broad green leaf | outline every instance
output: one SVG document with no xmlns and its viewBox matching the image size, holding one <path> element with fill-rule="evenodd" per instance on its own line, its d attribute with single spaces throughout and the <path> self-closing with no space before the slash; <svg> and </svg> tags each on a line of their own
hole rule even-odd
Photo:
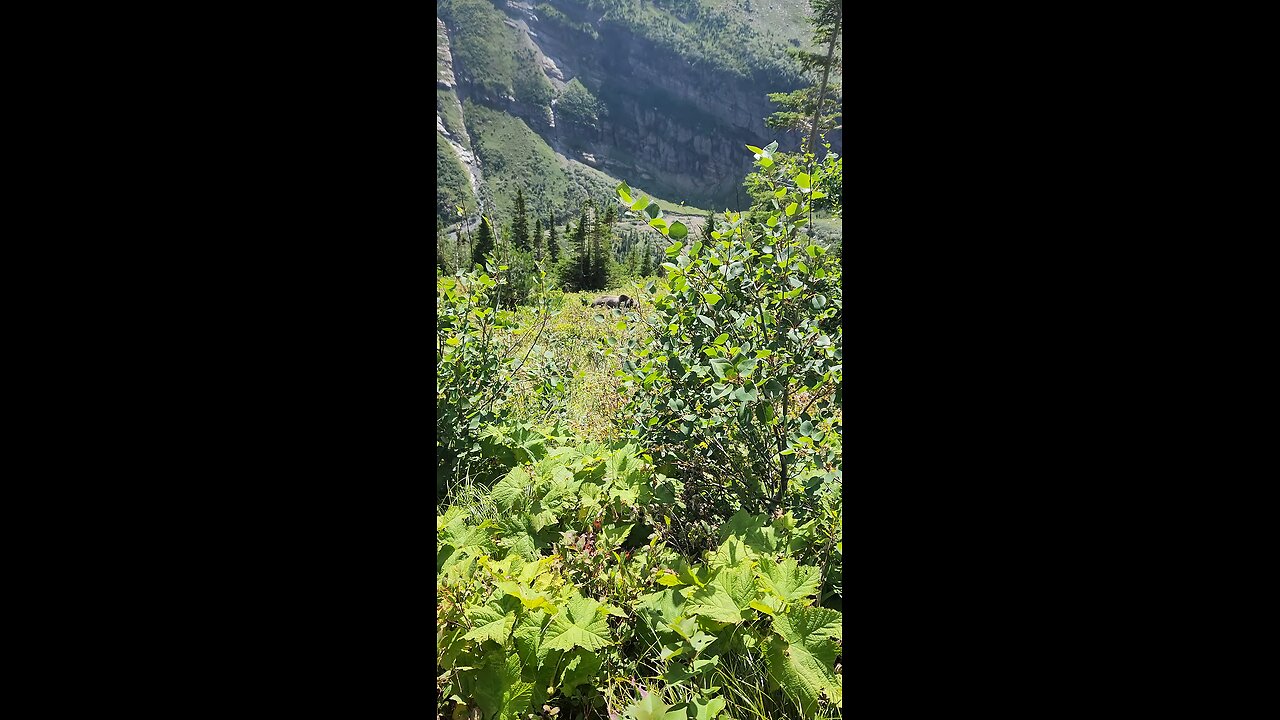
<svg viewBox="0 0 1280 720">
<path fill-rule="evenodd" d="M 662 212 L 659 204 L 655 202 L 645 207 L 645 211 L 652 219 L 658 219 L 662 217 Z"/>
<path fill-rule="evenodd" d="M 842 639 L 842 614 L 838 611 L 823 607 L 794 607 L 774 623 L 774 631 L 790 643 L 802 642 L 807 637 L 827 637 Z"/>
<path fill-rule="evenodd" d="M 505 650 L 497 649 L 486 655 L 486 662 L 476 677 L 475 699 L 476 705 L 484 711 L 485 718 L 492 720 L 517 720 L 529 709 L 532 692 L 532 684 L 520 681 L 520 660 L 515 654 L 507 655 Z"/>
<path fill-rule="evenodd" d="M 799 207 L 798 203 L 794 202 L 786 207 L 785 211 L 788 216 L 794 216 Z"/>
<path fill-rule="evenodd" d="M 722 333 L 713 340 L 713 344 L 718 346 L 724 344 L 728 340 L 729 336 L 727 333 Z"/>
<path fill-rule="evenodd" d="M 714 293 L 702 293 L 702 298 L 709 304 L 713 306 L 721 300 L 722 296 Z"/>
<path fill-rule="evenodd" d="M 694 697 L 687 708 L 691 711 L 688 720 L 718 720 L 721 714 L 725 709 L 726 705 L 726 701 L 720 697 L 713 698 L 704 702 L 699 698 Z"/>
<path fill-rule="evenodd" d="M 841 686 L 834 672 L 836 644 L 821 628 L 815 629 L 812 622 L 798 621 L 791 613 L 774 617 L 773 626 L 778 636 L 773 638 L 766 653 L 769 675 L 779 684 L 798 697 L 806 714 L 812 713 L 821 693 L 825 692 L 834 703 L 841 703 Z"/>
<path fill-rule="evenodd" d="M 809 174 L 805 173 L 801 173 L 795 177 L 795 181 L 798 187 L 803 188 L 809 188 L 811 183 L 811 178 Z"/>
<path fill-rule="evenodd" d="M 792 603 L 817 593 L 820 579 L 820 571 L 817 567 L 800 566 L 794 558 L 786 558 L 780 563 L 761 563 L 759 582 L 761 588 L 783 600 Z"/>
<path fill-rule="evenodd" d="M 593 599 L 579 596 L 570 600 L 560 613 L 556 615 L 547 631 L 547 648 L 552 649 L 569 650 L 575 647 L 582 647 L 592 652 L 613 643 L 608 639 L 609 631 L 605 617 L 598 612 L 600 604 Z"/>
<path fill-rule="evenodd" d="M 778 142 L 775 140 L 765 147 L 765 151 L 773 152 L 777 150 L 778 146 Z"/>
<path fill-rule="evenodd" d="M 554 666 L 562 652 L 547 648 L 545 644 L 545 630 L 550 621 L 551 615 L 540 610 L 527 612 L 517 623 L 513 635 L 515 647 L 521 661 L 530 671 L 547 666 Z M 545 677 L 544 688 L 553 678 Z M 552 668 L 548 667 L 546 672 L 550 673 Z"/>
<path fill-rule="evenodd" d="M 731 369 L 732 365 L 726 360 L 719 358 L 714 358 L 710 360 L 711 368 L 717 378 L 723 379 L 727 371 Z"/>
<path fill-rule="evenodd" d="M 655 633 L 668 631 L 670 624 L 681 616 L 683 608 L 687 602 L 683 590 L 677 589 L 668 589 L 642 596 L 636 600 L 634 607 L 636 612 L 650 627 Z"/>
<path fill-rule="evenodd" d="M 697 631 L 698 626 L 696 617 L 681 617 L 670 624 L 670 629 L 674 631 L 683 638 L 687 640 L 693 636 Z"/>
<path fill-rule="evenodd" d="M 531 588 L 522 586 L 513 581 L 497 581 L 496 585 L 499 590 L 506 594 L 519 599 L 528 610 L 543 609 L 550 613 L 555 614 L 559 612 L 559 608 L 551 602 L 546 594 L 535 591 Z"/>
<path fill-rule="evenodd" d="M 709 646 L 715 642 L 717 637 L 699 631 L 694 633 L 688 640 L 695 653 L 700 653 Z"/>
<path fill-rule="evenodd" d="M 722 569 L 716 575 L 706 586 L 695 591 L 688 596 L 688 604 L 684 612 L 699 615 L 718 621 L 737 624 L 751 617 L 745 611 L 757 594 L 752 567 L 749 561 L 744 561 L 735 566 Z"/>
<path fill-rule="evenodd" d="M 621 182 L 617 187 L 616 191 L 624 204 L 630 206 L 634 202 L 630 195 L 630 189 L 625 182 Z"/>
<path fill-rule="evenodd" d="M 561 682 L 559 686 L 561 691 L 565 696 L 569 696 L 577 686 L 585 684 L 589 686 L 599 671 L 602 663 L 600 657 L 594 653 L 582 650 L 576 650 L 570 660 L 566 663 Z"/>
<path fill-rule="evenodd" d="M 635 524 L 630 524 L 618 526 L 612 524 L 602 527 L 597 546 L 610 550 L 616 549 L 628 537 Z"/>
<path fill-rule="evenodd" d="M 662 573 L 657 578 L 657 582 L 661 585 L 672 587 L 683 585 L 685 584 L 673 573 Z"/>
<path fill-rule="evenodd" d="M 486 605 L 469 607 L 465 614 L 472 624 L 472 629 L 463 636 L 464 640 L 476 640 L 482 643 L 486 640 L 492 640 L 499 645 L 504 645 L 514 626 L 516 619 L 515 609 L 520 605 L 512 598 L 502 595 L 495 595 Z"/>
<path fill-rule="evenodd" d="M 669 236 L 678 240 L 685 238 L 688 233 L 687 227 L 682 222 L 676 221 L 671 224 L 669 230 Z"/>
<path fill-rule="evenodd" d="M 626 708 L 624 712 L 623 717 L 629 720 L 687 720 L 686 710 L 671 711 L 669 706 L 664 703 L 657 693 L 647 693 L 642 699 Z"/>
<path fill-rule="evenodd" d="M 752 145 L 745 146 L 755 155 L 763 155 L 764 151 L 760 148 Z"/>
<path fill-rule="evenodd" d="M 522 466 L 513 469 L 501 480 L 492 486 L 490 495 L 498 509 L 504 512 L 510 512 L 524 507 L 525 491 L 531 482 L 528 474 Z"/>
</svg>

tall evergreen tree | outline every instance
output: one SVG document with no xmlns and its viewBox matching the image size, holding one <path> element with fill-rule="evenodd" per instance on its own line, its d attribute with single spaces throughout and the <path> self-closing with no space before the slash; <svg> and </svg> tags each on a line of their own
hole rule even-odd
<svg viewBox="0 0 1280 720">
<path fill-rule="evenodd" d="M 788 53 L 798 61 L 805 72 L 821 76 L 816 84 L 788 93 L 769 93 L 768 98 L 783 108 L 766 119 L 767 127 L 799 132 L 804 136 L 803 149 L 816 153 L 817 136 L 822 131 L 834 127 L 841 116 L 841 101 L 839 84 L 830 76 L 834 73 L 840 75 L 841 59 L 834 51 L 839 41 L 842 16 L 841 0 L 809 0 L 813 13 L 809 20 L 813 30 L 813 41 L 816 46 L 827 46 L 824 54 L 789 48 Z"/>
<path fill-rule="evenodd" d="M 548 256 L 552 263 L 558 262 L 560 257 L 560 250 L 553 216 L 549 214 L 548 221 L 548 240 L 547 244 L 548 250 Z"/>
<path fill-rule="evenodd" d="M 494 250 L 494 239 L 492 230 L 488 218 L 482 217 L 475 244 L 472 249 L 471 260 L 473 265 L 479 264 L 483 266 L 485 262 L 484 257 L 486 253 L 492 253 Z"/>
<path fill-rule="evenodd" d="M 703 243 L 710 243 L 713 239 L 711 234 L 714 230 L 714 211 L 708 211 L 707 217 L 702 229 L 701 236 Z"/>
<path fill-rule="evenodd" d="M 541 261 L 544 253 L 543 249 L 544 247 L 542 231 L 542 224 L 541 219 L 539 216 L 536 220 L 533 243 L 535 259 Z"/>
<path fill-rule="evenodd" d="M 591 259 L 589 264 L 588 281 L 590 288 L 600 290 L 606 289 L 608 285 L 608 276 L 609 262 L 612 258 L 612 253 L 606 252 L 607 241 L 606 234 L 606 226 L 603 217 L 598 217 L 591 223 Z"/>
<path fill-rule="evenodd" d="M 584 207 L 573 235 L 573 245 L 576 261 L 575 286 L 580 290 L 587 289 L 590 277 L 590 250 L 587 239 L 588 225 L 587 213 Z"/>
<path fill-rule="evenodd" d="M 641 260 L 640 262 L 639 273 L 641 277 L 650 277 L 653 273 L 653 253 L 651 249 L 647 238 L 643 238 L 640 244 Z"/>
<path fill-rule="evenodd" d="M 511 241 L 513 246 L 517 249 L 527 251 L 531 249 L 527 220 L 525 200 L 523 194 L 522 188 L 518 188 L 515 209 L 515 216 L 512 224 Z"/>
</svg>

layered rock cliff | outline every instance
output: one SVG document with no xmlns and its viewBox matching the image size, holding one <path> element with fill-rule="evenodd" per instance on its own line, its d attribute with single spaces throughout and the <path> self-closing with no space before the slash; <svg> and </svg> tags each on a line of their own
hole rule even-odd
<svg viewBox="0 0 1280 720">
<path fill-rule="evenodd" d="M 622 22 L 590 8 L 581 0 L 549 0 L 540 8 L 517 2 L 499 2 L 509 26 L 521 35 L 520 40 L 558 93 L 575 77 L 597 97 L 602 108 L 594 128 L 558 121 L 554 102 L 550 109 L 523 104 L 512 97 L 472 95 L 478 100 L 522 118 L 558 152 L 603 170 L 613 176 L 644 185 L 660 195 L 704 207 L 740 207 L 746 198 L 741 195 L 742 178 L 752 169 L 752 158 L 745 145 L 764 145 L 776 138 L 784 150 L 795 149 L 799 139 L 765 127 L 764 118 L 779 109 L 767 100 L 767 93 L 795 90 L 802 82 L 790 73 L 753 72 L 749 77 L 719 68 L 642 36 Z M 457 72 L 459 86 L 466 84 L 466 67 Z M 839 152 L 839 133 L 829 138 Z"/>
</svg>

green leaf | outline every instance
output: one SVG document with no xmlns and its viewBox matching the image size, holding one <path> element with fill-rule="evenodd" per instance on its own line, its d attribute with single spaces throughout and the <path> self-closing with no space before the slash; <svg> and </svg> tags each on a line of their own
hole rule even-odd
<svg viewBox="0 0 1280 720">
<path fill-rule="evenodd" d="M 633 529 L 634 524 L 627 524 L 622 526 L 610 525 L 604 526 L 601 530 L 599 539 L 597 546 L 611 550 L 615 549 L 623 543 Z"/>
<path fill-rule="evenodd" d="M 752 145 L 745 146 L 755 155 L 763 155 L 764 151 L 760 148 Z"/>
<path fill-rule="evenodd" d="M 645 211 L 652 219 L 658 219 L 662 217 L 662 212 L 659 204 L 655 202 L 645 207 Z"/>
<path fill-rule="evenodd" d="M 697 319 L 707 326 L 708 328 L 715 329 L 715 325 L 714 321 L 710 318 L 704 315 L 698 315 Z"/>
<path fill-rule="evenodd" d="M 713 372 L 717 378 L 723 379 L 726 373 L 732 366 L 728 361 L 720 358 L 714 358 L 709 361 Z"/>
<path fill-rule="evenodd" d="M 724 344 L 728 339 L 729 335 L 726 333 L 722 333 L 713 340 L 713 344 L 718 346 Z M 719 299 L 719 296 L 716 297 Z"/>
<path fill-rule="evenodd" d="M 630 195 L 630 189 L 625 182 L 621 182 L 616 189 L 617 194 L 619 195 L 623 203 L 629 206 L 634 202 Z"/>
<path fill-rule="evenodd" d="M 476 606 L 468 609 L 465 614 L 473 622 L 473 629 L 464 635 L 462 639 L 483 642 L 490 639 L 501 646 L 505 645 L 507 637 L 511 634 L 516 621 L 516 614 L 514 610 L 520 604 L 502 594 L 483 606 Z"/>
<path fill-rule="evenodd" d="M 564 611 L 555 616 L 547 632 L 548 639 L 546 645 L 550 649 L 570 650 L 574 647 L 582 647 L 592 652 L 613 643 L 608 639 L 609 631 L 605 617 L 598 612 L 601 604 L 593 599 L 579 596 L 573 599 L 564 607 Z"/>
<path fill-rule="evenodd" d="M 809 188 L 811 183 L 811 178 L 809 174 L 805 173 L 801 173 L 795 177 L 795 181 L 798 187 L 803 188 Z"/>
<path fill-rule="evenodd" d="M 664 703 L 656 692 L 650 692 L 640 700 L 625 709 L 623 717 L 633 720 L 687 720 L 686 710 L 671 711 L 669 706 Z"/>
<path fill-rule="evenodd" d="M 498 509 L 504 512 L 516 511 L 524 507 L 526 498 L 524 492 L 531 483 L 528 473 L 520 466 L 512 470 L 501 480 L 491 488 L 490 495 Z"/>
<path fill-rule="evenodd" d="M 736 566 L 722 569 L 706 586 L 695 591 L 689 597 L 685 613 L 698 614 L 722 622 L 738 624 L 751 616 L 745 612 L 758 593 L 754 580 L 754 572 L 750 561 L 743 561 Z"/>
<path fill-rule="evenodd" d="M 689 716 L 689 720 L 717 720 L 725 709 L 726 705 L 726 701 L 719 697 L 708 700 L 704 702 L 699 698 L 695 698 L 691 699 L 688 708 L 693 713 Z"/>
<path fill-rule="evenodd" d="M 817 567 L 800 566 L 794 558 L 786 558 L 780 563 L 764 563 L 760 566 L 761 574 L 759 581 L 761 588 L 787 602 L 798 601 L 817 593 L 820 579 L 820 571 Z"/>
<path fill-rule="evenodd" d="M 778 141 L 774 141 L 765 147 L 765 150 L 772 152 L 776 151 L 778 147 Z"/>
<path fill-rule="evenodd" d="M 665 254 L 669 257 L 674 257 L 679 254 L 680 250 L 683 246 L 683 243 L 678 241 L 670 244 L 665 248 Z M 678 269 L 674 266 L 670 266 L 670 269 Z M 667 267 L 667 264 L 663 265 Z"/>
<path fill-rule="evenodd" d="M 786 207 L 785 211 L 788 216 L 794 216 L 799 206 L 797 202 L 793 202 Z"/>
<path fill-rule="evenodd" d="M 677 221 L 672 223 L 669 229 L 669 236 L 678 240 L 680 240 L 686 237 L 688 233 L 687 227 L 681 222 Z"/>
<path fill-rule="evenodd" d="M 702 297 L 708 304 L 713 306 L 721 300 L 723 296 L 713 293 L 702 293 Z"/>
<path fill-rule="evenodd" d="M 486 662 L 476 677 L 475 703 L 484 713 L 485 718 L 493 720 L 516 720 L 529 709 L 532 693 L 532 684 L 520 681 L 520 660 L 515 654 L 507 655 L 506 650 L 496 649 L 486 655 Z"/>
<path fill-rule="evenodd" d="M 577 650 L 566 664 L 559 687 L 562 694 L 568 697 L 578 685 L 586 685 L 591 686 L 591 680 L 595 678 L 600 669 L 602 662 L 600 657 L 595 653 Z"/>
<path fill-rule="evenodd" d="M 836 648 L 828 633 L 829 622 L 825 622 L 814 628 L 815 621 L 798 611 L 774 617 L 773 628 L 777 634 L 766 653 L 766 662 L 773 680 L 798 697 L 802 708 L 807 715 L 813 712 L 820 694 L 825 692 L 833 703 L 840 703 L 842 692 L 840 682 L 834 671 Z"/>
</svg>

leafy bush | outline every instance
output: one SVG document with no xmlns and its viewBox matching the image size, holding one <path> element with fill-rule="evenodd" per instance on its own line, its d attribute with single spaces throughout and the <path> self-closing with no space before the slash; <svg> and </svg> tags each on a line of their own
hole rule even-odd
<svg viewBox="0 0 1280 720">
<path fill-rule="evenodd" d="M 564 404 L 563 370 L 549 350 L 533 353 L 554 315 L 551 306 L 554 295 L 547 286 L 541 264 L 531 261 L 529 298 L 536 308 L 535 322 L 522 333 L 513 312 L 503 309 L 512 293 L 510 266 L 496 264 L 490 254 L 485 268 L 440 279 L 437 300 L 437 493 L 443 495 L 449 486 L 488 482 L 520 458 L 516 454 L 504 455 L 493 438 L 504 424 L 512 420 L 512 410 L 517 404 L 533 415 L 549 416 L 551 410 Z M 523 355 L 511 357 L 522 349 Z"/>
<path fill-rule="evenodd" d="M 760 668 L 777 688 L 760 698 L 769 717 L 826 717 L 842 708 L 842 682 L 836 666 L 842 642 L 840 612 L 815 605 L 822 586 L 819 569 L 797 561 L 791 553 L 814 543 L 814 537 L 788 515 L 775 520 L 740 512 L 718 530 L 719 545 L 702 563 L 687 561 L 668 548 L 673 531 L 665 514 L 680 490 L 678 481 L 654 473 L 633 445 L 611 447 L 564 438 L 531 438 L 524 443 L 523 461 L 482 496 L 473 495 L 470 505 L 450 505 L 437 518 L 437 697 L 445 717 L 461 717 L 474 707 L 490 720 L 516 720 L 532 710 L 578 717 L 587 708 L 624 718 L 717 719 L 728 703 L 717 692 L 746 664 Z"/>
<path fill-rule="evenodd" d="M 631 395 L 624 414 L 635 422 L 630 435 L 649 450 L 662 472 L 679 475 L 692 492 L 693 514 L 720 519 L 739 507 L 779 515 L 791 507 L 806 519 L 819 513 L 816 490 L 840 480 L 842 329 L 832 319 L 841 309 L 840 264 L 822 246 L 811 243 L 802 230 L 810 221 L 811 204 L 825 195 L 813 187 L 811 176 L 792 165 L 774 162 L 775 143 L 764 149 L 751 147 L 770 198 L 755 208 L 758 221 L 752 228 L 741 215 L 729 211 L 710 242 L 694 241 L 686 249 L 687 229 L 679 222 L 668 224 L 646 198 L 632 199 L 624 182 L 617 191 L 631 212 L 645 212 L 651 226 L 674 241 L 666 250 L 671 293 L 654 302 L 653 341 L 633 359 L 624 361 L 624 384 Z"/>
</svg>

